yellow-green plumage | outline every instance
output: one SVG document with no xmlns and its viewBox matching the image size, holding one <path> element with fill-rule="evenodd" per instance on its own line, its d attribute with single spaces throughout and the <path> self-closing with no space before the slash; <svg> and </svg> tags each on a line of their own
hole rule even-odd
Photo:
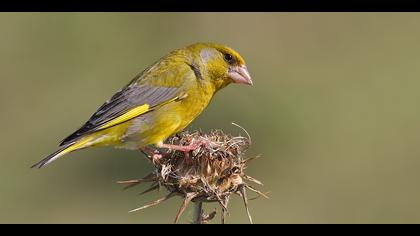
<svg viewBox="0 0 420 236">
<path fill-rule="evenodd" d="M 159 145 L 170 136 L 182 130 L 190 124 L 207 106 L 216 92 L 232 82 L 252 84 L 245 66 L 245 62 L 237 52 L 223 45 L 210 43 L 197 43 L 184 48 L 173 51 L 135 77 L 131 82 L 100 107 L 84 126 L 63 141 L 59 150 L 35 165 L 41 167 L 70 152 L 87 147 L 111 145 L 117 147 L 132 149 L 141 149 L 148 145 Z"/>
</svg>

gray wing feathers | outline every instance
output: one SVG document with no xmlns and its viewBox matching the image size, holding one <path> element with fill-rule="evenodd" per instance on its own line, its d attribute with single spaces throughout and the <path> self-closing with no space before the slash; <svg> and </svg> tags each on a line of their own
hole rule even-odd
<svg viewBox="0 0 420 236">
<path fill-rule="evenodd" d="M 161 87 L 142 84 L 138 84 L 134 82 L 125 87 L 116 93 L 96 111 L 82 127 L 62 141 L 59 145 L 66 145 L 66 144 L 74 141 L 80 137 L 86 134 L 97 130 L 98 127 L 134 108 L 148 103 L 151 108 L 171 99 L 176 98 L 179 93 L 179 88 L 173 87 Z"/>
<path fill-rule="evenodd" d="M 88 122 L 98 125 L 103 124 L 110 120 L 123 114 L 129 110 L 135 107 L 142 105 L 147 104 L 151 107 L 155 106 L 165 101 L 176 97 L 177 93 L 179 89 L 172 87 L 153 87 L 146 85 L 142 85 L 138 86 L 133 86 L 119 91 L 110 99 L 101 106 L 91 117 Z"/>
</svg>

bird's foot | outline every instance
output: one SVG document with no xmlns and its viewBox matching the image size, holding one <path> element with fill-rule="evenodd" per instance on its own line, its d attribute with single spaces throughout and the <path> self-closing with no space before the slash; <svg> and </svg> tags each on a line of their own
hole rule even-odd
<svg viewBox="0 0 420 236">
<path fill-rule="evenodd" d="M 160 160 L 166 155 L 165 153 L 161 153 L 159 150 L 149 147 L 145 147 L 145 148 L 141 150 L 149 159 L 150 160 L 151 160 L 154 165 L 160 164 Z"/>
<path fill-rule="evenodd" d="M 163 156 L 158 150 L 155 150 L 152 154 L 152 162 L 155 166 L 156 165 L 160 164 L 160 161 Z"/>
<path fill-rule="evenodd" d="M 159 147 L 164 148 L 171 149 L 169 150 L 174 150 L 186 153 L 190 153 L 189 152 L 194 150 L 201 146 L 201 145 L 205 143 L 201 140 L 197 141 L 192 140 L 191 144 L 184 146 L 182 145 L 166 144 L 163 143 L 159 144 Z"/>
<path fill-rule="evenodd" d="M 202 140 L 196 140 L 198 141 L 193 140 L 192 141 L 189 145 L 183 146 L 184 145 L 165 144 L 163 143 L 159 144 L 159 147 L 164 148 L 171 150 L 179 151 L 184 153 L 185 161 L 186 164 L 188 165 L 192 165 L 193 163 L 193 159 L 191 156 L 190 152 L 195 150 L 199 147 L 204 144 L 206 144 L 206 142 Z"/>
<path fill-rule="evenodd" d="M 184 160 L 186 165 L 191 166 L 193 163 L 193 159 L 190 154 L 189 152 L 185 152 L 184 155 Z"/>
</svg>

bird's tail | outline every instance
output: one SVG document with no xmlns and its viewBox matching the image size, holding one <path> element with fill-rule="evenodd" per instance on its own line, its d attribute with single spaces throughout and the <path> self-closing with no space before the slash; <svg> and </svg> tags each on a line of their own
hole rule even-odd
<svg viewBox="0 0 420 236">
<path fill-rule="evenodd" d="M 38 167 L 36 168 L 41 168 L 49 164 L 53 161 L 73 151 L 89 146 L 88 142 L 92 140 L 90 139 L 81 139 L 81 140 L 71 143 L 65 145 L 56 151 L 32 166 L 31 167 L 31 168 Z"/>
</svg>

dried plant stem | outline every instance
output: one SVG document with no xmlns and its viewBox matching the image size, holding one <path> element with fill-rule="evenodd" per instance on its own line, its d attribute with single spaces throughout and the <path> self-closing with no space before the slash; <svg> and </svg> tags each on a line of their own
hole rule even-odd
<svg viewBox="0 0 420 236">
<path fill-rule="evenodd" d="M 245 187 L 244 186 L 240 186 L 239 191 L 237 193 L 242 197 L 246 211 L 248 217 L 251 224 L 253 224 L 253 222 L 249 209 L 248 205 L 248 201 Z"/>
<path fill-rule="evenodd" d="M 222 201 L 222 205 L 225 206 L 225 207 L 222 207 L 221 220 L 221 224 L 225 224 L 226 222 L 226 218 L 228 213 L 227 208 L 229 201 L 230 196 L 228 196 Z M 226 207 L 226 209 L 224 208 Z"/>
<path fill-rule="evenodd" d="M 174 223 L 178 223 L 178 222 L 180 218 L 180 217 L 191 201 L 195 196 L 196 198 L 196 194 L 194 193 L 187 193 L 185 197 L 184 196 L 184 200 L 181 207 L 178 212 L 175 219 Z"/>
<path fill-rule="evenodd" d="M 196 224 L 201 224 L 205 223 L 203 221 L 203 205 L 202 201 L 198 201 L 194 203 L 194 208 L 193 223 Z"/>
</svg>

